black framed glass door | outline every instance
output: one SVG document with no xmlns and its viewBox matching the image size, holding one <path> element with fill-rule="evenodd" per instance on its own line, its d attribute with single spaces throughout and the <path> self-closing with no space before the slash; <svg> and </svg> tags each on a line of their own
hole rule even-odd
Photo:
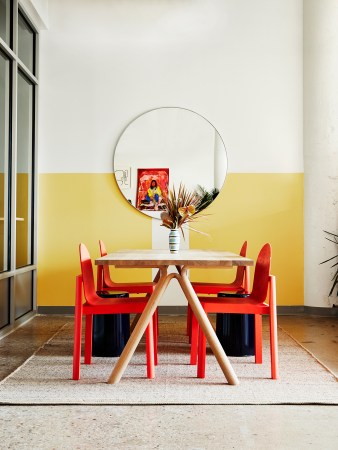
<svg viewBox="0 0 338 450">
<path fill-rule="evenodd" d="M 12 327 L 23 317 L 36 309 L 35 293 L 36 273 L 36 257 L 35 253 L 36 223 L 35 191 L 36 187 L 36 110 L 38 81 L 37 76 L 37 50 L 38 33 L 20 8 L 18 0 L 0 0 L 0 335 L 7 326 Z"/>
</svg>

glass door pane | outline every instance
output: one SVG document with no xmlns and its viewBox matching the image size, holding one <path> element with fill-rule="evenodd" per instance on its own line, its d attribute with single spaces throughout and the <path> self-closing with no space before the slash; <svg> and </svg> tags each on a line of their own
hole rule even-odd
<svg viewBox="0 0 338 450">
<path fill-rule="evenodd" d="M 11 13 L 10 15 L 11 7 L 10 0 L 0 0 L 0 38 L 2 38 L 9 47 L 10 45 L 10 25 Z"/>
<path fill-rule="evenodd" d="M 28 23 L 19 11 L 18 24 L 18 55 L 21 60 L 32 73 L 34 73 L 34 33 L 32 29 Z"/>
<path fill-rule="evenodd" d="M 0 329 L 9 324 L 10 320 L 9 313 L 10 315 L 9 300 L 9 278 L 1 280 L 0 281 Z"/>
<path fill-rule="evenodd" d="M 8 185 L 8 162 L 9 140 L 9 62 L 0 52 L 0 272 L 8 270 L 8 223 Z"/>
<path fill-rule="evenodd" d="M 15 315 L 15 319 L 17 319 L 33 309 L 33 271 L 30 271 L 14 276 L 14 298 L 15 306 L 14 311 Z"/>
<path fill-rule="evenodd" d="M 34 97 L 34 86 L 19 72 L 18 79 L 18 101 L 17 124 L 17 171 L 16 180 L 17 184 L 16 207 L 16 268 L 32 264 L 32 238 L 33 206 L 32 202 L 33 194 L 33 171 L 32 167 L 33 155 L 33 129 L 34 123 L 33 119 Z"/>
</svg>

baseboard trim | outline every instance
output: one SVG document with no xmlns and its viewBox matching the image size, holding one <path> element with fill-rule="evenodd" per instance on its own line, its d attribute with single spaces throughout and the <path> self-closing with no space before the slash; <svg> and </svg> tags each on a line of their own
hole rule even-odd
<svg viewBox="0 0 338 450">
<path fill-rule="evenodd" d="M 74 307 L 72 306 L 39 306 L 38 309 L 38 314 L 45 315 L 51 314 L 60 315 L 74 315 Z"/>
<path fill-rule="evenodd" d="M 327 317 L 338 317 L 338 308 L 336 307 L 327 308 L 323 307 L 300 306 L 278 306 L 277 311 L 278 315 L 311 315 Z"/>
<path fill-rule="evenodd" d="M 278 306 L 277 311 L 278 315 L 313 315 L 327 317 L 338 317 L 338 307 L 327 308 L 321 307 L 299 306 Z M 68 306 L 38 306 L 38 314 L 46 315 L 50 314 L 65 315 L 74 315 L 74 307 Z M 187 306 L 159 306 L 159 314 L 166 315 L 185 315 L 187 311 Z"/>
</svg>

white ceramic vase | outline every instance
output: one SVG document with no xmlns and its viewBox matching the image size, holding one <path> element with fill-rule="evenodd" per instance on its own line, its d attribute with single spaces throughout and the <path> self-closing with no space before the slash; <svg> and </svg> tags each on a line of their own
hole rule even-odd
<svg viewBox="0 0 338 450">
<path fill-rule="evenodd" d="M 178 253 L 180 244 L 180 233 L 179 229 L 171 229 L 169 235 L 169 247 L 170 253 Z"/>
</svg>

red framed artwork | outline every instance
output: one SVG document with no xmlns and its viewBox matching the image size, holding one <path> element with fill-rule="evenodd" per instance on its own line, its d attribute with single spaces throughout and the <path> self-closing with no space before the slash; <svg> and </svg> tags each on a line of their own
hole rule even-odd
<svg viewBox="0 0 338 450">
<path fill-rule="evenodd" d="M 165 209 L 165 204 L 163 200 L 168 195 L 169 175 L 169 168 L 147 168 L 145 169 L 138 169 L 137 180 L 137 189 L 136 208 L 143 211 L 160 211 Z"/>
</svg>

